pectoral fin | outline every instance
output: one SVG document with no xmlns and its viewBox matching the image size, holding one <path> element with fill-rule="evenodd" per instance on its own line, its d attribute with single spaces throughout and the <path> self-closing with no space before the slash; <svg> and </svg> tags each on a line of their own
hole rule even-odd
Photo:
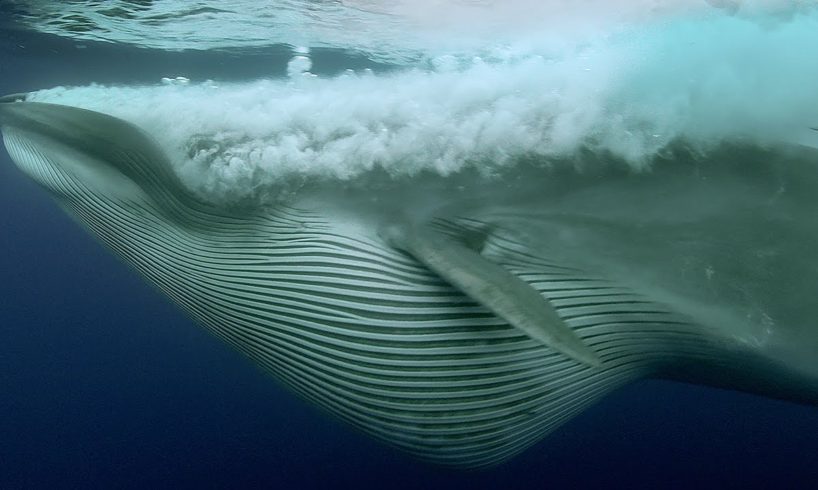
<svg viewBox="0 0 818 490">
<path fill-rule="evenodd" d="M 582 363 L 592 366 L 600 366 L 601 360 L 559 316 L 549 301 L 530 285 L 500 266 L 487 259 L 464 244 L 426 227 L 390 226 L 381 233 L 391 246 L 404 250 L 452 285 L 493 312 L 530 337 Z"/>
</svg>

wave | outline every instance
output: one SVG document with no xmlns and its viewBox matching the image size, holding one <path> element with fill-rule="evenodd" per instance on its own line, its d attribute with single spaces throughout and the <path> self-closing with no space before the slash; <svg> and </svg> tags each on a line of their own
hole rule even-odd
<svg viewBox="0 0 818 490">
<path fill-rule="evenodd" d="M 380 61 L 406 63 L 446 54 L 472 54 L 502 44 L 521 46 L 561 43 L 596 38 L 630 25 L 655 21 L 671 16 L 687 15 L 790 16 L 810 8 L 807 1 L 757 0 L 508 0 L 280 0 L 270 2 L 235 0 L 230 2 L 170 0 L 137 1 L 131 0 L 54 2 L 49 0 L 8 0 L 13 19 L 19 24 L 34 30 L 80 40 L 122 43 L 157 49 L 178 50 L 243 49 L 289 44 L 295 46 L 327 47 L 358 51 Z"/>
</svg>

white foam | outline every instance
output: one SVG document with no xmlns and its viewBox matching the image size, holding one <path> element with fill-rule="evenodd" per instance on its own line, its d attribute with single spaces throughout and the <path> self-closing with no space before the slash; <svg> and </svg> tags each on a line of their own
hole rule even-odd
<svg viewBox="0 0 818 490">
<path fill-rule="evenodd" d="M 639 168 L 673 142 L 681 140 L 700 152 L 727 141 L 752 141 L 764 144 L 786 141 L 818 122 L 818 58 L 811 47 L 818 46 L 818 14 L 814 9 L 780 15 L 732 15 L 728 9 L 715 14 L 665 17 L 582 42 L 548 41 L 489 49 L 483 45 L 471 54 L 438 57 L 428 70 L 413 69 L 381 75 L 348 73 L 334 78 L 313 77 L 234 84 L 191 83 L 137 87 L 83 87 L 50 89 L 33 94 L 32 99 L 79 106 L 112 114 L 138 124 L 153 135 L 170 153 L 179 173 L 192 188 L 216 200 L 272 199 L 291 184 L 318 179 L 356 179 L 377 167 L 398 178 L 429 171 L 445 175 L 470 167 L 489 173 L 518 164 L 522 160 L 567 158 L 586 149 L 609 154 Z"/>
</svg>

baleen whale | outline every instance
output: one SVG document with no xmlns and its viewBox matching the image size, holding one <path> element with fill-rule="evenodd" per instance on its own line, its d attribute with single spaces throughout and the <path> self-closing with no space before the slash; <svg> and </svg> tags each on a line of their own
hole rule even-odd
<svg viewBox="0 0 818 490">
<path fill-rule="evenodd" d="M 818 404 L 818 334 L 813 303 L 818 287 L 818 230 L 816 206 L 817 169 L 792 162 L 818 162 L 815 149 L 795 144 L 749 152 L 737 146 L 701 158 L 680 148 L 672 165 L 656 162 L 652 170 L 640 173 L 602 162 L 606 156 L 588 154 L 580 166 L 520 164 L 500 175 L 411 176 L 412 185 L 383 179 L 354 186 L 316 181 L 285 202 L 261 206 L 216 205 L 189 190 L 173 171 L 166 151 L 137 125 L 106 114 L 68 106 L 26 101 L 25 93 L 0 98 L 0 124 L 6 149 L 21 171 L 35 181 L 96 238 L 209 331 L 244 354 L 298 394 L 371 435 L 426 460 L 455 467 L 493 466 L 519 453 L 613 390 L 641 378 L 656 377 L 744 391 L 801 403 Z"/>
</svg>

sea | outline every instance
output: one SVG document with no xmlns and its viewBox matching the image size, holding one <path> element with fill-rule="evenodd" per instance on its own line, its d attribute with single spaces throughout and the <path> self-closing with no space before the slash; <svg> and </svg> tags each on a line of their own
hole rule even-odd
<svg viewBox="0 0 818 490">
<path fill-rule="evenodd" d="M 591 150 L 638 172 L 650 172 L 654 161 L 682 142 L 689 153 L 706 155 L 727 144 L 767 147 L 783 142 L 818 148 L 818 144 L 818 8 L 810 1 L 659 1 L 325 0 L 234 1 L 126 0 L 110 1 L 0 1 L 0 94 L 30 92 L 30 100 L 76 105 L 126 119 L 149 131 L 178 162 L 177 173 L 194 192 L 226 205 L 264 205 L 286 199 L 312 178 L 352 183 L 374 169 L 399 178 L 433 174 L 444 178 L 469 169 L 490 175 L 533 160 L 559 166 Z M 725 390 L 661 380 L 642 380 L 618 389 L 511 460 L 489 468 L 462 470 L 438 467 L 376 441 L 303 400 L 193 322 L 72 221 L 38 185 L 23 175 L 4 151 L 0 153 L 0 489 L 178 489 L 182 488 L 359 489 L 563 489 L 814 488 L 818 479 L 818 407 Z"/>
</svg>

